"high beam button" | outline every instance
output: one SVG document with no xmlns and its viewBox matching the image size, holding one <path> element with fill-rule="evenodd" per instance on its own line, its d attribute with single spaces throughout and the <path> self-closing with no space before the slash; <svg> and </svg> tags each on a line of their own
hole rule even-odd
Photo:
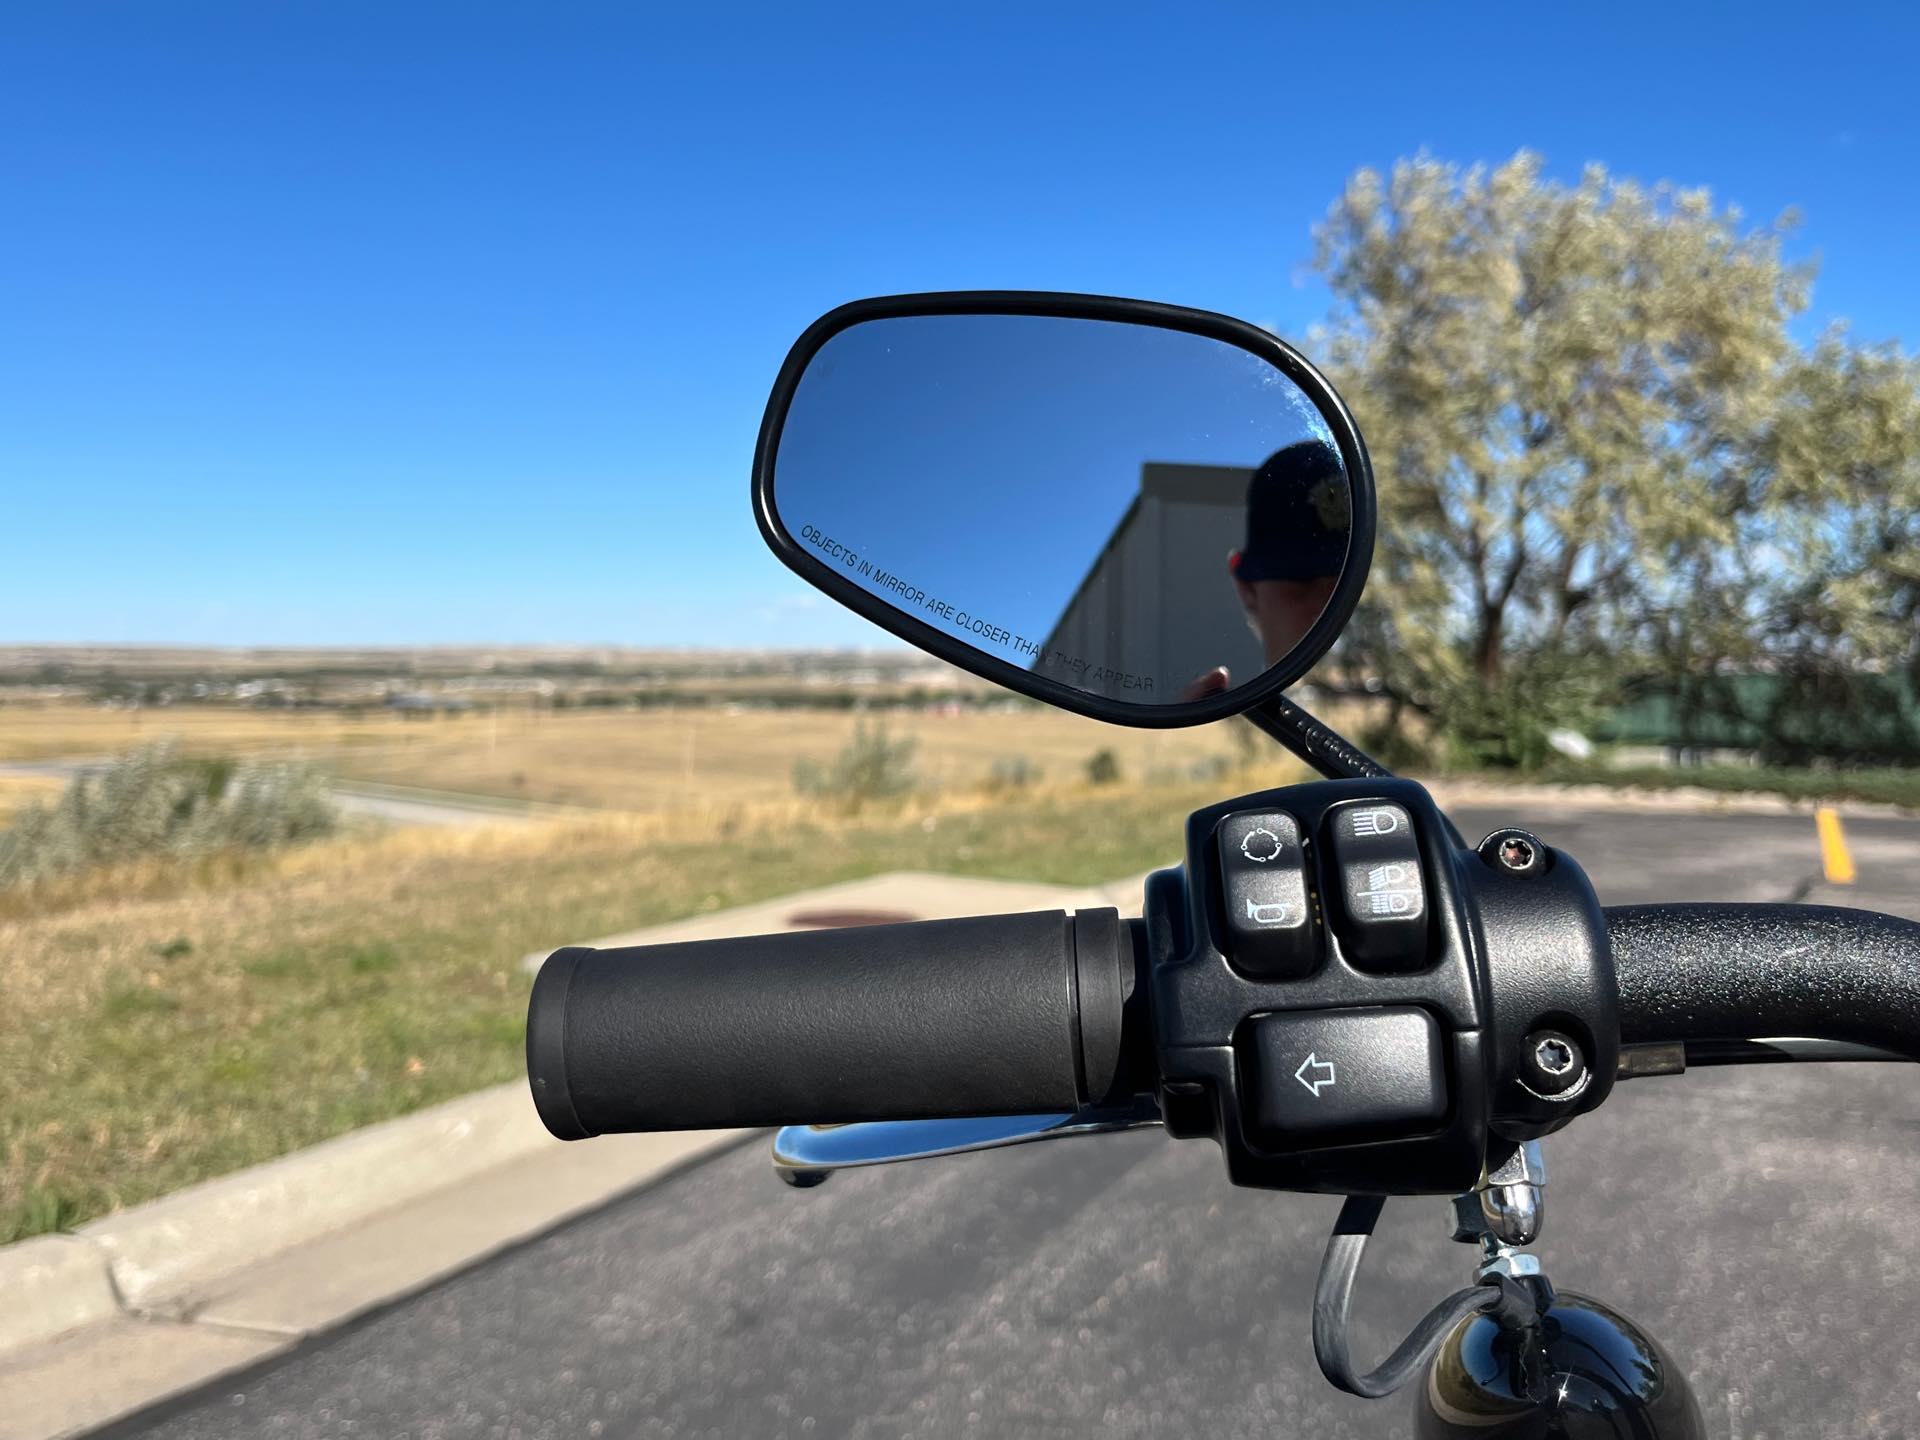
<svg viewBox="0 0 1920 1440">
<path fill-rule="evenodd" d="M 1427 903 L 1419 844 L 1407 809 L 1385 800 L 1350 804 L 1334 811 L 1328 821 L 1329 848 L 1337 878 L 1334 885 L 1338 907 L 1337 932 L 1346 956 L 1359 968 L 1381 971 L 1417 970 L 1430 962 Z"/>
</svg>

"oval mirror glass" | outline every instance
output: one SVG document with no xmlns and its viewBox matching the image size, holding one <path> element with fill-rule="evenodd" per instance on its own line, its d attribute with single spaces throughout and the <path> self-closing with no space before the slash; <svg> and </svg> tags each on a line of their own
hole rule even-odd
<svg viewBox="0 0 1920 1440">
<path fill-rule="evenodd" d="M 1153 724 L 1230 713 L 1242 691 L 1265 693 L 1296 677 L 1328 646 L 1356 593 L 1356 489 L 1330 415 L 1270 357 L 1212 336 L 1164 326 L 1055 314 L 938 313 L 883 316 L 840 327 L 804 363 L 762 466 L 762 503 L 794 568 L 897 633 L 1016 688 L 1107 718 Z"/>
</svg>

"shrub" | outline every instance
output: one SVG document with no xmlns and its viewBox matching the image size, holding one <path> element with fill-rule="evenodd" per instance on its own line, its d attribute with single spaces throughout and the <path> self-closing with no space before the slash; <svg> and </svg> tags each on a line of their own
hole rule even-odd
<svg viewBox="0 0 1920 1440">
<path fill-rule="evenodd" d="M 1088 781 L 1095 786 L 1116 783 L 1121 777 L 1121 767 L 1117 756 L 1111 748 L 1103 748 L 1089 757 L 1085 766 Z"/>
<path fill-rule="evenodd" d="M 1449 763 L 1460 768 L 1538 770 L 1558 758 L 1549 738 L 1554 729 L 1569 728 L 1585 733 L 1592 730 L 1608 686 L 1602 662 L 1589 657 L 1541 654 L 1509 669 L 1497 685 L 1461 688 L 1440 720 Z"/>
<path fill-rule="evenodd" d="M 989 788 L 995 790 L 1023 790 L 1038 784 L 1042 777 L 1042 769 L 1025 755 L 1014 755 L 997 758 L 993 763 L 988 780 Z"/>
<path fill-rule="evenodd" d="M 0 889 L 101 865 L 150 856 L 192 857 L 223 850 L 268 848 L 314 838 L 334 830 L 338 818 L 319 773 L 308 765 L 226 759 L 187 760 L 172 745 L 164 743 L 131 753 L 104 768 L 77 776 L 54 804 L 28 806 L 0 836 Z"/>
<path fill-rule="evenodd" d="M 1391 770 L 1405 772 L 1424 771 L 1434 769 L 1433 748 L 1414 731 L 1409 717 L 1403 716 L 1397 720 L 1386 718 L 1361 730 L 1359 738 L 1360 746 L 1370 757 Z"/>
<path fill-rule="evenodd" d="M 914 759 L 917 741 L 911 737 L 890 739 L 884 722 L 876 721 L 870 728 L 865 720 L 859 720 L 849 741 L 830 765 L 824 766 L 805 760 L 796 762 L 793 772 L 794 786 L 800 793 L 832 799 L 853 810 L 869 801 L 896 798 L 910 792 L 918 782 Z"/>
</svg>

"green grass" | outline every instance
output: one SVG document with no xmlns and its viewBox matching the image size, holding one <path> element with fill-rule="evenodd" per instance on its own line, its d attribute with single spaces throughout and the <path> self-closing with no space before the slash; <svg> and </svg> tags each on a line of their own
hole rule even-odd
<svg viewBox="0 0 1920 1440">
<path fill-rule="evenodd" d="M 743 812 L 688 839 L 608 822 L 565 821 L 467 836 L 414 832 L 367 840 L 326 842 L 252 871 L 172 885 L 164 874 L 125 890 L 97 883 L 70 900 L 0 914 L 0 990 L 10 995 L 0 1053 L 0 1242 L 62 1227 L 522 1073 L 527 952 L 884 871 L 913 868 L 1077 885 L 1107 881 L 1177 859 L 1186 812 L 1221 795 L 1220 781 L 1046 791 L 932 811 L 921 807 L 849 818 L 792 813 L 758 818 Z"/>
</svg>

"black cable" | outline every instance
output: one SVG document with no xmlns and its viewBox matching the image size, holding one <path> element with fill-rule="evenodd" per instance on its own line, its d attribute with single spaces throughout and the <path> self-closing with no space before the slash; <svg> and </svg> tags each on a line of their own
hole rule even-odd
<svg viewBox="0 0 1920 1440">
<path fill-rule="evenodd" d="M 1313 1308 L 1313 1342 L 1316 1359 L 1324 1375 L 1337 1388 L 1362 1398 L 1381 1398 L 1396 1391 L 1423 1369 L 1456 1325 L 1474 1313 L 1497 1308 L 1510 1299 L 1505 1287 L 1488 1282 L 1449 1295 L 1424 1317 L 1384 1362 L 1370 1372 L 1355 1374 L 1349 1351 L 1349 1311 L 1357 1274 L 1367 1241 L 1384 1207 L 1384 1196 L 1351 1196 L 1343 1205 L 1327 1247 L 1317 1282 Z"/>
</svg>

